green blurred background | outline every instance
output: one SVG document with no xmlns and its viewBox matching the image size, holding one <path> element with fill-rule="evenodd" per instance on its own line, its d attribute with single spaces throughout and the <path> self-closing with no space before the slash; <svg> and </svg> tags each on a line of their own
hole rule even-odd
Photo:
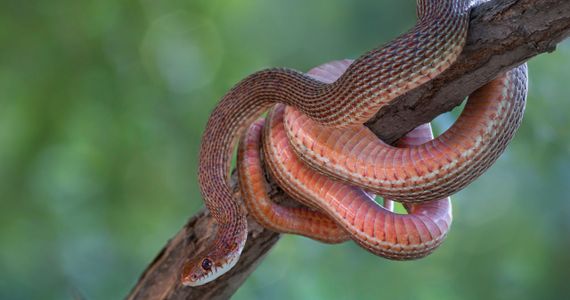
<svg viewBox="0 0 570 300">
<path fill-rule="evenodd" d="M 89 299 L 116 299 L 126 295 L 144 269 L 169 238 L 202 206 L 196 179 L 198 146 L 207 117 L 220 97 L 237 81 L 256 70 L 273 66 L 285 66 L 303 70 L 333 59 L 354 57 L 410 28 L 415 20 L 415 1 L 294 0 L 78 1 L 27 1 L 3 0 L 0 11 L 0 299 L 69 299 L 75 290 Z M 560 299 L 570 295 L 570 103 L 570 43 L 565 42 L 553 53 L 530 60 L 530 92 L 525 121 L 510 147 L 493 168 L 472 185 L 453 197 L 455 221 L 448 239 L 439 250 L 424 260 L 409 262 L 394 262 L 375 257 L 352 243 L 335 246 L 323 245 L 301 237 L 285 236 L 237 293 L 234 299 Z M 435 126 L 441 132 L 455 117 L 446 115 L 437 119 Z"/>
</svg>

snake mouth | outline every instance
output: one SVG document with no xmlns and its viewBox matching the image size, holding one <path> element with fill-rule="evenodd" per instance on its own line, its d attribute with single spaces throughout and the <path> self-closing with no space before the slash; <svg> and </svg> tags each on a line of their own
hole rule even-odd
<svg viewBox="0 0 570 300">
<path fill-rule="evenodd" d="M 200 285 L 199 282 L 199 277 L 195 276 L 197 275 L 191 274 L 193 275 L 190 275 L 183 277 L 181 281 L 182 285 L 187 286 L 196 286 Z"/>
</svg>

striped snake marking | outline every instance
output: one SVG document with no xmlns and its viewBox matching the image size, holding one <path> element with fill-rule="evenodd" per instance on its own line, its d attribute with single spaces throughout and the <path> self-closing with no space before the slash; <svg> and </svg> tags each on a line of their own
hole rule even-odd
<svg viewBox="0 0 570 300">
<path fill-rule="evenodd" d="M 207 208 L 217 224 L 217 229 L 212 241 L 205 249 L 193 254 L 184 262 L 181 272 L 181 280 L 184 285 L 195 286 L 211 282 L 232 268 L 237 262 L 245 244 L 247 236 L 247 213 L 245 207 L 233 197 L 229 181 L 230 165 L 237 142 L 249 126 L 274 104 L 281 103 L 293 107 L 316 123 L 327 128 L 357 128 L 395 98 L 432 79 L 450 66 L 456 59 L 464 45 L 468 27 L 471 0 L 417 0 L 418 21 L 412 29 L 385 45 L 367 52 L 354 61 L 338 79 L 331 83 L 325 83 L 295 70 L 280 68 L 262 70 L 247 77 L 226 93 L 211 114 L 202 138 L 199 159 L 199 172 L 198 177 L 202 196 Z M 418 193 L 410 198 L 426 200 L 445 198 L 447 193 L 462 180 L 448 178 L 446 188 L 430 187 L 430 176 L 417 183 L 426 185 L 432 191 L 428 198 L 421 192 L 425 187 L 411 187 L 398 176 L 393 184 L 387 184 L 387 192 L 399 187 L 403 192 L 394 192 L 396 197 L 387 197 L 405 201 L 407 192 Z M 434 151 L 415 151 L 424 158 L 429 153 L 439 156 L 451 155 L 450 149 L 443 146 L 443 138 L 437 142 L 428 142 L 424 149 L 434 149 Z M 386 161 L 393 165 L 396 158 L 401 158 L 401 154 L 386 157 Z M 476 157 L 473 162 L 488 160 L 488 152 Z M 304 158 L 313 167 L 324 164 Z M 320 220 L 337 220 L 330 216 L 319 215 Z M 503 127 L 507 125 L 497 125 L 497 130 L 510 130 Z M 477 166 L 462 166 L 475 170 L 482 169 Z M 431 170 L 436 167 L 429 165 L 425 169 Z M 328 174 L 326 170 L 317 169 L 324 174 Z M 423 162 L 416 165 L 423 169 Z M 315 211 L 324 214 L 322 210 Z"/>
</svg>

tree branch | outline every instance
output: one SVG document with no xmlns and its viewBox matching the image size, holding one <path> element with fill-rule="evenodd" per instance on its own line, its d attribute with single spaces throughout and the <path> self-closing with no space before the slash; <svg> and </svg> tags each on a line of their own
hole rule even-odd
<svg viewBox="0 0 570 300">
<path fill-rule="evenodd" d="M 466 47 L 456 63 L 434 80 L 398 98 L 391 104 L 380 110 L 377 115 L 366 124 L 381 138 L 388 142 L 392 142 L 420 124 L 424 123 L 460 104 L 464 97 L 493 78 L 499 73 L 519 64 L 538 54 L 555 50 L 556 45 L 570 34 L 570 0 L 497 0 L 481 4 L 473 10 Z M 128 299 L 227 299 L 234 293 L 261 261 L 265 255 L 278 240 L 279 235 L 264 229 L 252 220 L 249 220 L 249 233 L 246 247 L 238 264 L 228 273 L 211 284 L 195 288 L 182 287 L 179 282 L 179 273 L 182 262 L 188 257 L 205 246 L 215 229 L 215 225 L 207 212 L 203 210 L 192 218 L 188 222 L 167 244 L 141 276 L 138 282 L 129 294 Z M 276 196 L 283 196 L 277 188 L 273 187 Z"/>
</svg>

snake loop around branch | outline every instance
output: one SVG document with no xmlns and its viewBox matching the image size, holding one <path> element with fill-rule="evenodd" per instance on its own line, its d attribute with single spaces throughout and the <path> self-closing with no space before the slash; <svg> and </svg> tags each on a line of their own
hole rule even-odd
<svg viewBox="0 0 570 300">
<path fill-rule="evenodd" d="M 434 78 L 455 61 L 464 44 L 468 25 L 471 0 L 418 0 L 418 22 L 411 30 L 383 46 L 373 50 L 356 59 L 338 79 L 331 83 L 324 83 L 300 72 L 288 69 L 269 69 L 252 74 L 233 87 L 222 99 L 211 114 L 203 136 L 200 152 L 199 175 L 200 187 L 205 204 L 218 225 L 218 229 L 212 243 L 203 251 L 196 254 L 184 264 L 182 272 L 182 283 L 191 286 L 201 285 L 216 279 L 236 264 L 247 238 L 247 224 L 245 210 L 233 199 L 228 180 L 231 159 L 237 140 L 258 117 L 275 103 L 282 103 L 292 106 L 321 126 L 339 128 L 360 126 L 380 109 L 398 96 Z M 422 201 L 448 197 L 436 192 Z M 305 158 L 312 165 L 320 165 Z M 400 182 L 393 187 L 404 187 Z"/>
</svg>

